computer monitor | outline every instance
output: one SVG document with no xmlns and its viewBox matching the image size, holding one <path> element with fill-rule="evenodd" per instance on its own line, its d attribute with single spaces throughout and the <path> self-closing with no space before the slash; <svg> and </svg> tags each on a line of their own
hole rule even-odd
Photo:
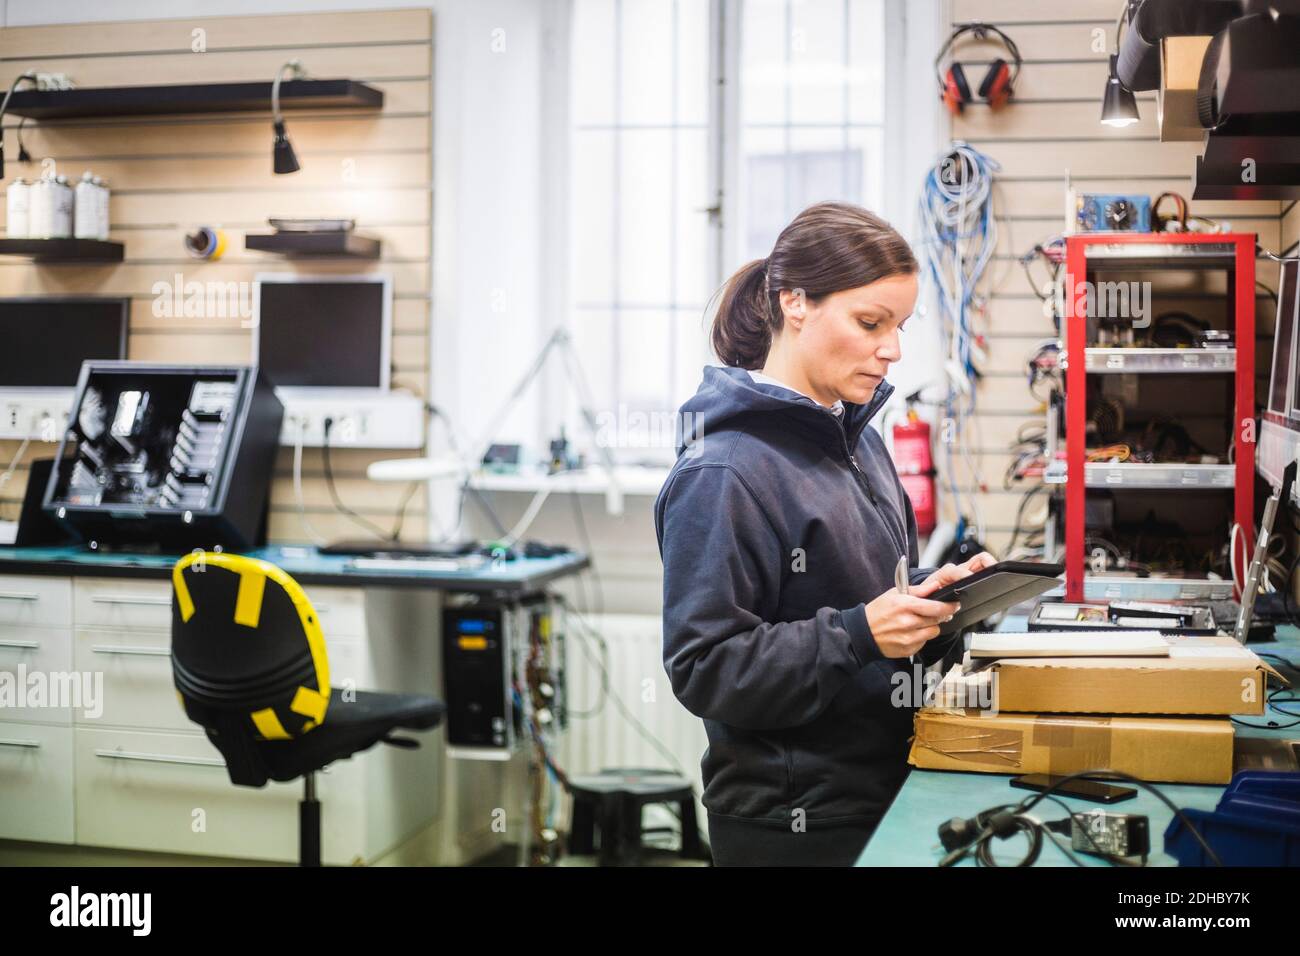
<svg viewBox="0 0 1300 956">
<path fill-rule="evenodd" d="M 1300 283 L 1297 272 L 1300 262 L 1287 261 L 1282 263 L 1279 273 L 1278 304 L 1275 335 L 1274 374 L 1281 372 L 1280 366 L 1290 366 L 1285 377 L 1290 383 L 1287 404 L 1276 407 L 1294 421 L 1300 422 L 1300 384 L 1297 380 L 1297 349 L 1300 345 L 1300 340 L 1297 336 L 1297 313 L 1300 306 Z M 1274 402 L 1275 396 L 1271 386 L 1269 405 L 1270 410 L 1275 410 Z M 1287 389 L 1279 388 L 1279 397 L 1286 397 Z"/>
<path fill-rule="evenodd" d="M 275 273 L 255 277 L 253 360 L 276 387 L 390 389 L 391 281 L 388 275 L 327 276 Z"/>
<path fill-rule="evenodd" d="M 1297 298 L 1296 291 L 1296 262 L 1284 262 L 1281 267 L 1271 376 L 1268 397 L 1268 411 L 1287 416 L 1293 404 L 1291 383 L 1294 375 L 1295 361 L 1294 352 Z"/>
<path fill-rule="evenodd" d="M 1291 259 L 1282 263 L 1279 275 L 1278 301 L 1272 365 L 1266 409 L 1261 414 L 1255 469 L 1275 488 L 1281 487 L 1286 466 L 1300 457 L 1300 391 L 1298 350 L 1300 343 L 1300 263 Z M 1292 488 L 1292 501 L 1300 505 L 1295 495 L 1299 489 Z"/>
<path fill-rule="evenodd" d="M 75 387 L 82 363 L 87 360 L 120 360 L 126 358 L 130 301 L 126 298 L 81 296 L 48 296 L 40 297 L 0 298 L 0 388 Z"/>
</svg>

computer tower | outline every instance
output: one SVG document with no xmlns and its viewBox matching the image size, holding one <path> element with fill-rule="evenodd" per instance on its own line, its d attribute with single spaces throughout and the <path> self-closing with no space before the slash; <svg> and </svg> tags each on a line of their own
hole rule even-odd
<svg viewBox="0 0 1300 956">
<path fill-rule="evenodd" d="M 149 547 L 178 554 L 197 548 L 247 549 L 264 543 L 265 517 L 283 412 L 270 384 L 255 367 L 151 364 L 125 361 L 84 362 L 56 461 L 45 487 L 42 510 L 92 546 Z"/>
</svg>

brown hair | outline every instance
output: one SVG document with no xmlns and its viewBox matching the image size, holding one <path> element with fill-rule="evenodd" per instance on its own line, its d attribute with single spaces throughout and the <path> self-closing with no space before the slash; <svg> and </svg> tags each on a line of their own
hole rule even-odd
<svg viewBox="0 0 1300 956">
<path fill-rule="evenodd" d="M 763 366 L 774 334 L 783 327 L 779 296 L 781 289 L 801 289 L 810 303 L 838 291 L 859 287 L 895 275 L 917 273 L 918 264 L 907 242 L 887 222 L 862 207 L 842 202 L 823 202 L 806 208 L 782 230 L 769 257 L 752 261 L 739 269 L 723 287 L 721 300 L 714 318 L 711 337 L 713 349 L 723 364 L 753 370 Z"/>
</svg>

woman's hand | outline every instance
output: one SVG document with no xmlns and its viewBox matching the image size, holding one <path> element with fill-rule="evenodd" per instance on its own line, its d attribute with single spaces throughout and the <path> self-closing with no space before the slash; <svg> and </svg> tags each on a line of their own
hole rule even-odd
<svg viewBox="0 0 1300 956">
<path fill-rule="evenodd" d="M 909 594 L 902 594 L 895 588 L 891 588 L 866 605 L 866 616 L 871 633 L 880 652 L 887 658 L 906 658 L 918 652 L 925 643 L 940 634 L 939 625 L 953 616 L 959 608 L 959 603 L 928 600 L 925 596 L 941 585 L 930 585 L 930 578 L 924 583 L 913 588 Z"/>
<path fill-rule="evenodd" d="M 959 565 L 949 563 L 939 568 L 921 583 L 914 587 L 913 592 L 925 596 L 936 590 L 956 582 L 978 571 L 997 563 L 996 558 L 988 552 L 982 552 Z"/>
</svg>

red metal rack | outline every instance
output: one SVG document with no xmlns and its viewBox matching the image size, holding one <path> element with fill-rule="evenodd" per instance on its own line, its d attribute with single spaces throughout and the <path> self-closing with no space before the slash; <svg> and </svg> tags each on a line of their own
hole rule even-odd
<svg viewBox="0 0 1300 956">
<path fill-rule="evenodd" d="M 1159 271 L 1185 268 L 1225 270 L 1228 278 L 1226 294 L 1233 306 L 1235 350 L 1233 440 L 1236 452 L 1230 476 L 1233 496 L 1233 518 L 1244 534 L 1244 547 L 1232 551 L 1231 559 L 1241 581 L 1253 546 L 1253 525 L 1255 378 L 1255 288 L 1256 238 L 1254 234 L 1090 233 L 1066 237 L 1065 313 L 1067 365 L 1065 378 L 1067 474 L 1065 501 L 1066 600 L 1084 600 L 1085 556 L 1085 498 L 1087 489 L 1086 450 L 1088 346 L 1087 337 L 1087 282 L 1098 266 L 1110 270 Z"/>
</svg>

